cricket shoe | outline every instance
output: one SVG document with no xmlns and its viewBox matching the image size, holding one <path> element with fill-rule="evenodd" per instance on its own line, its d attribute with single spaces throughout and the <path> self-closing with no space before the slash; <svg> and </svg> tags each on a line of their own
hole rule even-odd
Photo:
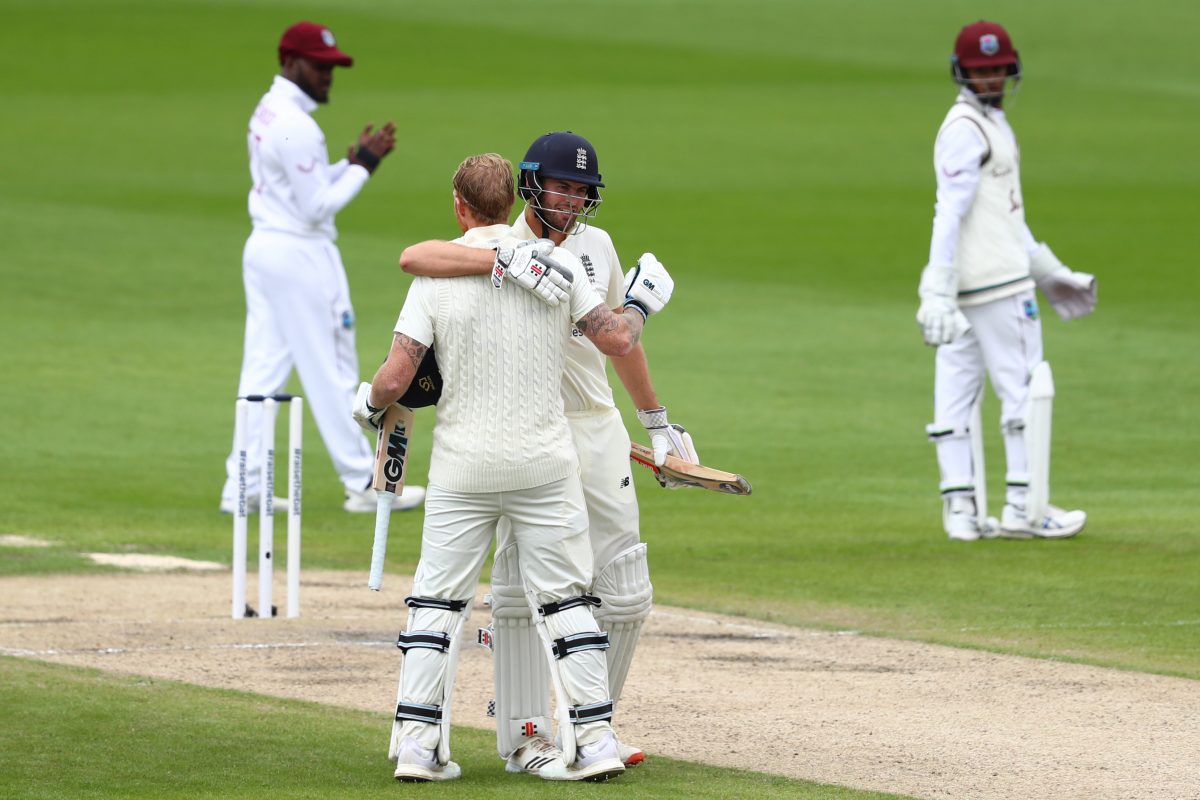
<svg viewBox="0 0 1200 800">
<path fill-rule="evenodd" d="M 1049 504 L 1040 522 L 1031 525 L 1026 518 L 1026 509 L 1022 506 L 1006 504 L 1002 513 L 1000 529 L 1000 536 L 1012 539 L 1031 539 L 1035 538 L 1050 539 L 1070 538 L 1080 532 L 1086 523 L 1087 515 L 1083 510 L 1072 510 L 1068 511 Z"/>
<path fill-rule="evenodd" d="M 642 764 L 646 758 L 644 751 L 638 748 L 626 744 L 618 740 L 617 745 L 619 756 L 623 763 L 627 767 L 632 767 Z"/>
<path fill-rule="evenodd" d="M 423 782 L 453 780 L 460 777 L 461 769 L 457 763 L 450 761 L 444 765 L 438 763 L 433 750 L 423 747 L 411 736 L 407 736 L 400 740 L 398 747 L 397 765 L 394 774 L 396 780 L 402 782 Z"/>
<path fill-rule="evenodd" d="M 377 492 L 369 487 L 361 491 L 346 490 L 346 499 L 343 506 L 345 511 L 355 513 L 373 513 L 378 509 Z M 423 486 L 409 486 L 405 485 L 400 494 L 396 495 L 392 503 L 392 511 L 405 511 L 419 507 L 425 499 L 426 491 Z"/>
<path fill-rule="evenodd" d="M 219 507 L 220 512 L 224 514 L 231 514 L 235 513 L 236 505 L 236 498 L 222 498 Z M 256 495 L 246 497 L 246 514 L 251 514 L 258 513 L 260 509 L 260 497 Z M 281 497 L 273 497 L 273 510 L 277 513 L 283 513 L 287 511 L 289 499 Z"/>
<path fill-rule="evenodd" d="M 955 495 L 946 498 L 944 502 L 943 517 L 944 529 L 951 541 L 974 541 L 981 538 L 981 534 L 978 524 L 974 497 Z"/>
<path fill-rule="evenodd" d="M 538 735 L 528 739 L 509 756 L 506 762 L 505 771 L 512 774 L 525 773 L 537 775 L 549 780 L 566 780 L 567 766 L 564 761 L 562 751 L 545 736 Z"/>
<path fill-rule="evenodd" d="M 578 747 L 575 762 L 567 767 L 564 774 L 544 768 L 541 776 L 549 780 L 590 781 L 595 782 L 606 781 L 619 776 L 626 769 L 621 759 L 618 742 L 613 732 L 607 732 L 596 742 Z"/>
</svg>

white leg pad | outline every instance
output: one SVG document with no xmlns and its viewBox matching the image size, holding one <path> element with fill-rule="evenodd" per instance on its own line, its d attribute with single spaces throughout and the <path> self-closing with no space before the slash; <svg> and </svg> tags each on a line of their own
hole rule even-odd
<svg viewBox="0 0 1200 800">
<path fill-rule="evenodd" d="M 1040 524 L 1046 514 L 1050 501 L 1049 493 L 1051 427 L 1053 400 L 1055 393 L 1052 375 L 1049 363 L 1042 360 L 1031 371 L 1029 398 L 1025 431 L 1028 464 L 1029 484 L 1026 506 L 1026 518 L 1030 525 Z"/>
<path fill-rule="evenodd" d="M 541 641 L 534 626 L 532 614 L 525 596 L 518 564 L 516 547 L 511 545 L 496 553 L 492 571 L 492 611 L 493 619 L 492 644 L 498 753 L 505 759 L 534 735 L 553 736 L 549 696 L 550 676 Z"/>
<path fill-rule="evenodd" d="M 470 613 L 470 602 L 462 602 L 462 608 L 437 608 L 414 606 L 409 612 L 407 629 L 400 634 L 398 645 L 405 653 L 399 683 L 395 716 L 389 745 L 388 758 L 394 762 L 397 758 L 400 739 L 410 735 L 423 746 L 437 751 L 440 764 L 449 763 L 450 706 L 462 630 Z M 410 604 L 423 601 L 409 597 Z"/>
<path fill-rule="evenodd" d="M 608 670 L 609 692 L 615 706 L 619 701 L 633 658 L 644 622 L 651 612 L 653 590 L 649 575 L 647 559 L 647 544 L 641 543 L 620 553 L 599 571 L 592 591 L 602 600 L 594 615 L 600 629 L 608 634 L 610 647 L 606 652 Z"/>
</svg>

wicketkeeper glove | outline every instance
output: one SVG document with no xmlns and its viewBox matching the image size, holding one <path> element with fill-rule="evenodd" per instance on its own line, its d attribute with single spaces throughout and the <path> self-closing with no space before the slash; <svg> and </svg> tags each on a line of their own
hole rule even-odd
<svg viewBox="0 0 1200 800">
<path fill-rule="evenodd" d="M 660 467 L 664 464 L 668 453 L 691 463 L 699 463 L 699 459 L 690 435 L 683 426 L 669 423 L 666 408 L 662 406 L 654 409 L 637 410 L 637 416 L 649 434 L 654 453 L 655 464 Z"/>
<path fill-rule="evenodd" d="M 647 252 L 640 257 L 635 267 L 626 275 L 624 285 L 626 297 L 624 303 L 624 308 L 633 308 L 645 318 L 662 310 L 669 301 L 673 292 L 674 282 L 664 266 L 652 253 Z"/>
<path fill-rule="evenodd" d="M 1031 258 L 1030 272 L 1038 287 L 1045 295 L 1062 320 L 1069 320 L 1089 314 L 1094 310 L 1097 300 L 1096 276 L 1086 273 L 1072 271 L 1059 260 L 1046 244 L 1042 243 Z"/>
<path fill-rule="evenodd" d="M 356 422 L 365 430 L 370 433 L 378 433 L 386 408 L 376 408 L 370 404 L 369 400 L 371 391 L 371 384 L 363 381 L 358 389 L 353 410 L 353 416 Z"/>
<path fill-rule="evenodd" d="M 959 309 L 957 303 L 957 276 L 952 266 L 936 266 L 931 264 L 924 267 L 918 291 L 921 301 L 915 320 L 921 328 L 926 345 L 935 346 L 951 343 L 970 330 L 971 325 Z"/>
<path fill-rule="evenodd" d="M 498 248 L 492 271 L 492 284 L 499 290 L 506 276 L 514 280 L 519 285 L 552 307 L 566 301 L 569 296 L 573 273 L 549 257 L 555 246 L 549 239 L 539 239 L 508 248 Z"/>
</svg>

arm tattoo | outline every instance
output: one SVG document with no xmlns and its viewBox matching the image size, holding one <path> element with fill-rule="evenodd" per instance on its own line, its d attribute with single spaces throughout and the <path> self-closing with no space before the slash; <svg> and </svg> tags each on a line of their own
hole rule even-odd
<svg viewBox="0 0 1200 800">
<path fill-rule="evenodd" d="M 639 342 L 643 325 L 642 317 L 635 312 L 630 315 L 614 313 L 603 305 L 599 305 L 575 323 L 580 332 L 591 337 L 597 336 L 616 335 L 623 328 L 628 332 L 634 344 Z"/>
<path fill-rule="evenodd" d="M 414 371 L 418 368 L 428 348 L 427 346 L 403 334 L 396 334 L 396 344 L 404 353 L 411 362 Z"/>
</svg>

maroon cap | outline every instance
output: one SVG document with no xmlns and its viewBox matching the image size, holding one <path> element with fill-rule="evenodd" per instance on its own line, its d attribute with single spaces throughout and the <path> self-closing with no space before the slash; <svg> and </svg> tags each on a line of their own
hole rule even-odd
<svg viewBox="0 0 1200 800">
<path fill-rule="evenodd" d="M 347 67 L 352 66 L 353 58 L 338 49 L 333 34 L 324 26 L 308 21 L 301 21 L 288 28 L 284 33 L 279 44 L 279 56 L 281 64 L 286 56 L 291 55 L 303 57 L 320 64 L 331 64 Z"/>
<path fill-rule="evenodd" d="M 963 27 L 957 37 L 954 50 L 958 64 L 965 68 L 974 68 L 1018 64 L 1018 55 L 1005 28 L 996 23 L 982 20 Z"/>
</svg>

